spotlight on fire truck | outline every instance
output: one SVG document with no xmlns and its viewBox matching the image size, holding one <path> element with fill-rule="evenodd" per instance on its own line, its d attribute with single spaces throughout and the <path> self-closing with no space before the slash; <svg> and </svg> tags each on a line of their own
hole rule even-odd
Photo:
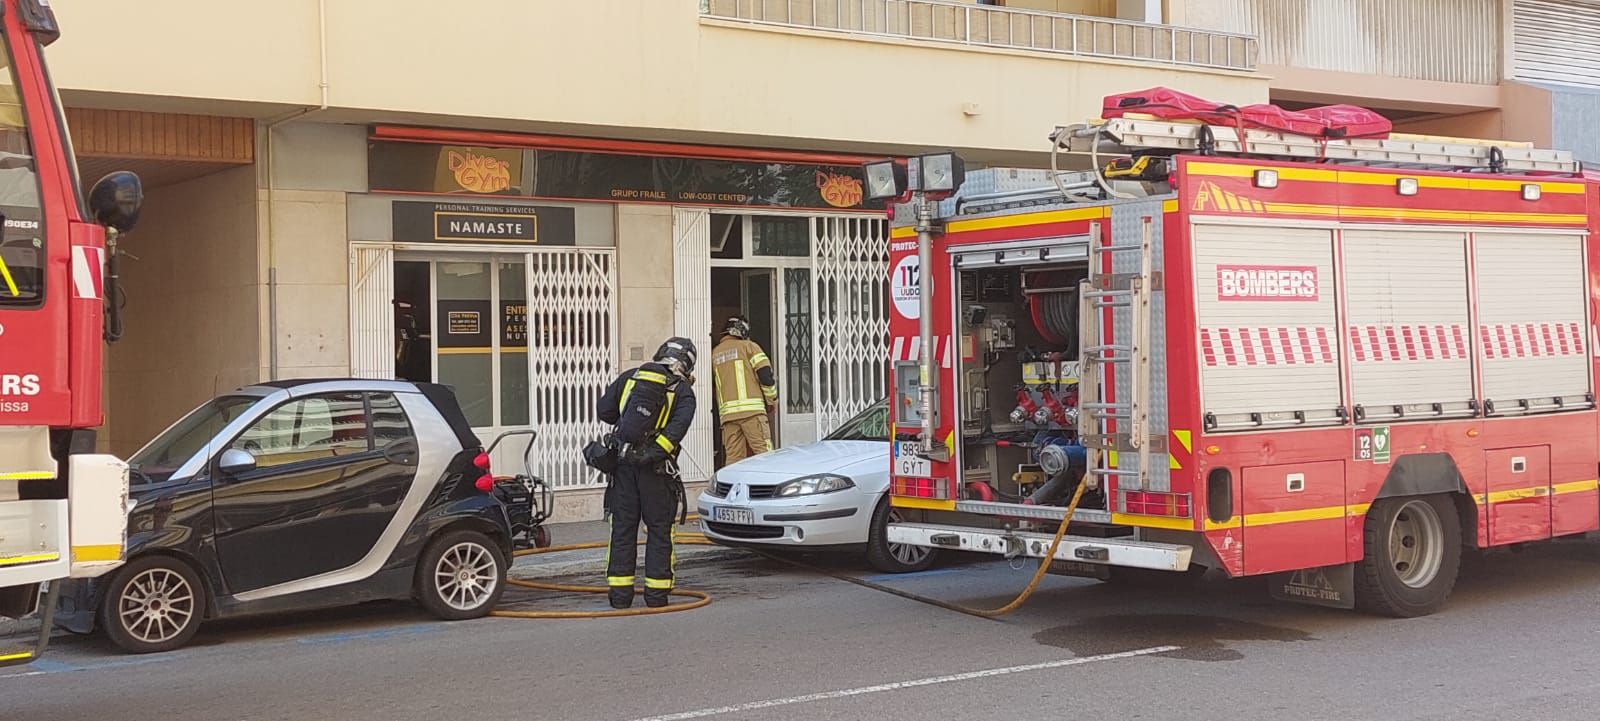
<svg viewBox="0 0 1600 721">
<path fill-rule="evenodd" d="M 964 161 L 957 155 L 951 152 L 920 156 L 919 161 L 918 186 L 916 189 L 928 193 L 953 193 L 960 188 L 964 181 Z"/>
<path fill-rule="evenodd" d="M 890 200 L 901 196 L 907 183 L 907 172 L 904 166 L 891 159 L 866 163 L 864 167 L 867 196 L 870 200 Z"/>
</svg>

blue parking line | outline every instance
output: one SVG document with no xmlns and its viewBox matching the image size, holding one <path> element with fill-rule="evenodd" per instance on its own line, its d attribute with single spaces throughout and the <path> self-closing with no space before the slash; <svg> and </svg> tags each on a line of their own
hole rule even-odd
<svg viewBox="0 0 1600 721">
<path fill-rule="evenodd" d="M 417 625 L 362 632 L 323 635 L 309 638 L 298 639 L 298 643 L 308 645 L 326 645 L 346 643 L 353 641 L 370 640 L 415 635 L 437 631 L 441 628 L 442 624 L 422 624 Z"/>
</svg>

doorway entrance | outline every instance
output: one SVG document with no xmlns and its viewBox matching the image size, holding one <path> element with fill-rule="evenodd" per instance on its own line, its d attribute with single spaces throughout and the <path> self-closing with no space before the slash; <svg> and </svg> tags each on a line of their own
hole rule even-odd
<svg viewBox="0 0 1600 721">
<path fill-rule="evenodd" d="M 595 415 L 594 401 L 618 372 L 615 250 L 608 248 L 438 248 L 423 244 L 351 243 L 351 367 L 353 376 L 443 383 L 452 387 L 468 423 L 485 446 L 505 430 L 537 429 L 533 471 L 559 489 L 596 487 L 604 481 L 582 462 L 581 447 L 606 429 Z M 521 471 L 523 444 L 506 443 L 494 452 L 493 467 Z"/>
<path fill-rule="evenodd" d="M 395 308 L 395 377 L 404 380 L 441 383 L 452 387 L 469 423 L 475 428 L 515 428 L 529 425 L 526 265 L 521 255 L 505 256 L 481 254 L 463 255 L 414 256 L 401 254 L 395 260 L 394 304 Z"/>
<path fill-rule="evenodd" d="M 812 442 L 817 436 L 814 397 L 811 229 L 811 217 L 795 215 L 716 214 L 711 215 L 710 301 L 713 329 L 719 333 L 726 318 L 742 314 L 751 321 L 751 337 L 768 355 L 777 378 L 780 401 L 771 423 L 774 447 Z"/>
<path fill-rule="evenodd" d="M 686 208 L 674 208 L 675 331 L 684 337 L 706 338 L 730 315 L 743 310 L 755 326 L 766 322 L 770 330 L 757 328 L 754 333 L 774 364 L 778 378 L 780 402 L 772 433 L 780 445 L 796 445 L 817 439 L 884 396 L 887 389 L 888 271 L 889 229 L 882 216 Z M 685 441 L 685 478 L 695 480 L 708 479 L 713 468 L 697 459 L 714 457 L 715 424 L 707 402 Z M 704 373 L 695 386 L 698 397 L 709 398 L 713 390 Z"/>
</svg>

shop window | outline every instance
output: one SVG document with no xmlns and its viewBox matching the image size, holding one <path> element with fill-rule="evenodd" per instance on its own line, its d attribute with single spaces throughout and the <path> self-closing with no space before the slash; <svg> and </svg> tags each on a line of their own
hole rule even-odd
<svg viewBox="0 0 1600 721">
<path fill-rule="evenodd" d="M 502 426 L 517 426 L 530 424 L 529 401 L 528 304 L 526 296 L 526 267 L 521 261 L 499 263 L 500 349 L 500 410 Z"/>
<path fill-rule="evenodd" d="M 718 259 L 740 259 L 744 258 L 743 216 L 727 214 L 710 214 L 710 235 L 711 257 Z"/>
<path fill-rule="evenodd" d="M 436 297 L 437 381 L 452 387 L 466 417 L 472 427 L 488 427 L 494 425 L 492 333 L 496 317 L 491 311 L 492 282 L 489 262 L 437 262 L 436 267 Z"/>
<path fill-rule="evenodd" d="M 813 367 L 813 322 L 811 306 L 811 270 L 807 268 L 788 268 L 783 271 L 785 306 L 784 335 L 787 383 L 786 401 L 788 413 L 812 413 L 814 408 Z"/>
<path fill-rule="evenodd" d="M 776 256 L 809 257 L 811 253 L 810 240 L 810 219 L 802 217 L 764 216 L 753 216 L 750 218 L 752 235 L 753 253 L 758 256 Z"/>
</svg>

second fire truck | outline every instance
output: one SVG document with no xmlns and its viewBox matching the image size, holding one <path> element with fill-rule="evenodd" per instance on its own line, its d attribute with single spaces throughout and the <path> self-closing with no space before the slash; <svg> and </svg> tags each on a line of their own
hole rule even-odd
<svg viewBox="0 0 1600 721">
<path fill-rule="evenodd" d="M 98 182 L 84 198 L 59 101 L 44 65 L 43 48 L 59 34 L 47 0 L 0 0 L 0 231 L 0 667 L 34 660 L 48 642 L 55 591 L 64 578 L 97 576 L 117 567 L 124 559 L 128 466 L 115 457 L 95 453 L 95 428 L 102 423 L 102 345 L 119 332 L 115 277 L 115 234 L 133 227 L 143 198 L 138 179 L 129 173 L 114 173 Z"/>
<path fill-rule="evenodd" d="M 976 171 L 940 201 L 898 207 L 891 240 L 891 404 L 896 437 L 892 502 L 906 520 L 889 528 L 891 542 L 1034 558 L 1045 557 L 1076 484 L 1090 484 L 1051 562 L 1056 572 L 1109 579 L 1176 579 L 1209 566 L 1234 577 L 1271 574 L 1274 596 L 1407 617 L 1435 612 L 1453 589 L 1462 553 L 1600 530 L 1600 418 L 1595 405 L 1596 222 L 1600 192 L 1568 154 L 1514 144 L 1404 136 L 1336 140 L 1265 128 L 1128 115 L 1056 131 L 1056 151 L 1090 154 L 1097 170 L 1069 173 L 995 169 Z M 960 163 L 937 156 L 922 159 L 923 186 L 952 190 Z"/>
</svg>

